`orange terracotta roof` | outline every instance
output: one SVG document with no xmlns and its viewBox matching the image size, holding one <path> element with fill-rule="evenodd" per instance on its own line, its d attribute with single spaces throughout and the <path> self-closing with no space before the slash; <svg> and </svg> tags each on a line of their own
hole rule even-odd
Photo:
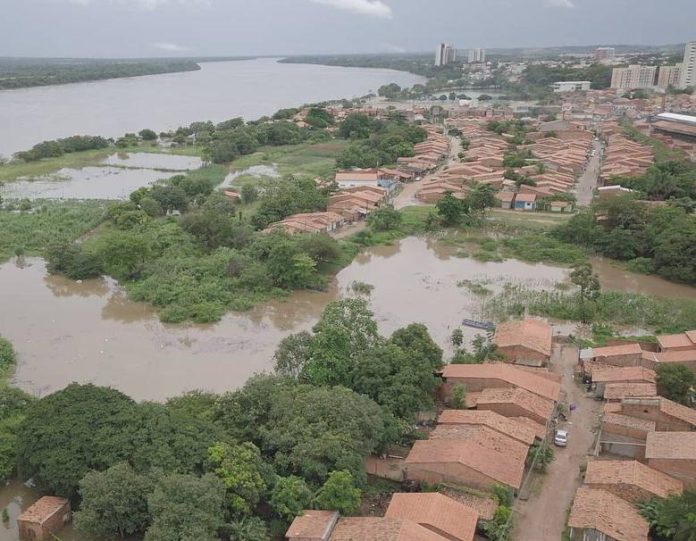
<svg viewBox="0 0 696 541">
<path fill-rule="evenodd" d="M 19 521 L 23 521 L 42 524 L 63 508 L 68 501 L 68 499 L 51 496 L 44 496 L 37 501 L 23 512 L 18 518 Z"/>
<path fill-rule="evenodd" d="M 593 357 L 607 357 L 629 355 L 634 354 L 639 355 L 643 352 L 640 344 L 636 343 L 625 344 L 595 348 L 592 349 L 593 353 Z"/>
<path fill-rule="evenodd" d="M 615 383 L 655 383 L 656 373 L 652 370 L 638 366 L 621 367 L 609 366 L 596 366 L 592 368 L 592 382 Z"/>
<path fill-rule="evenodd" d="M 446 538 L 411 521 L 397 518 L 363 517 L 351 518 L 340 518 L 331 536 L 329 541 L 361 541 L 365 540 L 378 541 L 446 541 Z"/>
<path fill-rule="evenodd" d="M 551 356 L 552 331 L 552 327 L 540 319 L 528 318 L 521 321 L 516 321 L 499 324 L 496 329 L 493 341 L 499 347 L 522 346 L 545 355 Z M 522 194 L 517 194 L 516 197 L 519 201 Z"/>
<path fill-rule="evenodd" d="M 655 383 L 612 383 L 606 385 L 604 393 L 604 398 L 608 400 L 620 400 L 627 397 L 652 397 L 657 396 L 657 391 Z"/>
<path fill-rule="evenodd" d="M 696 461 L 696 432 L 654 432 L 648 434 L 646 444 L 646 458 L 650 459 L 673 460 L 692 460 Z"/>
<path fill-rule="evenodd" d="M 445 379 L 496 379 L 526 390 L 535 394 L 554 401 L 558 401 L 560 397 L 560 384 L 548 378 L 506 363 L 486 363 L 482 364 L 449 364 L 444 367 L 442 374 Z"/>
<path fill-rule="evenodd" d="M 652 432 L 656 430 L 656 422 L 617 413 L 605 413 L 603 419 L 603 423 L 638 430 L 645 432 Z M 614 405 L 618 405 L 619 407 L 618 411 L 620 411 L 620 404 L 613 403 Z"/>
<path fill-rule="evenodd" d="M 511 437 L 484 426 L 478 425 L 463 425 L 438 425 L 429 435 L 429 440 L 465 440 L 470 441 L 486 449 L 490 449 L 507 454 L 512 457 L 523 460 L 526 458 L 530 445 L 519 441 Z"/>
<path fill-rule="evenodd" d="M 441 425 L 482 425 L 490 428 L 498 432 L 509 436 L 525 444 L 530 445 L 534 442 L 536 435 L 535 429 L 517 420 L 505 417 L 493 411 L 479 410 L 445 410 L 439 415 L 438 422 Z"/>
<path fill-rule="evenodd" d="M 525 461 L 516 459 L 508 454 L 479 445 L 473 441 L 461 440 L 443 440 L 417 440 L 405 461 L 406 464 L 461 464 L 494 480 L 514 488 L 519 488 L 524 474 Z"/>
<path fill-rule="evenodd" d="M 549 419 L 553 413 L 554 407 L 554 402 L 534 394 L 521 388 L 511 389 L 504 388 L 496 389 L 490 388 L 484 390 L 478 398 L 477 403 L 477 407 L 493 404 L 514 404 L 535 415 L 544 419 Z"/>
<path fill-rule="evenodd" d="M 617 541 L 649 541 L 649 525 L 632 504 L 604 490 L 582 486 L 577 491 L 568 520 L 568 524 L 571 528 L 596 530 Z"/>
<path fill-rule="evenodd" d="M 385 517 L 406 519 L 429 528 L 448 534 L 458 541 L 473 541 L 475 534 L 479 513 L 473 509 L 441 494 L 435 493 L 394 493 L 386 513 Z"/>
<path fill-rule="evenodd" d="M 680 334 L 666 335 L 658 335 L 657 338 L 658 343 L 661 349 L 692 347 L 696 347 L 696 343 L 691 339 L 687 333 L 678 333 Z"/>
<path fill-rule="evenodd" d="M 584 480 L 586 485 L 627 485 L 634 486 L 651 493 L 655 496 L 665 498 L 674 494 L 681 494 L 683 490 L 682 482 L 664 473 L 634 460 L 589 460 Z"/>
</svg>

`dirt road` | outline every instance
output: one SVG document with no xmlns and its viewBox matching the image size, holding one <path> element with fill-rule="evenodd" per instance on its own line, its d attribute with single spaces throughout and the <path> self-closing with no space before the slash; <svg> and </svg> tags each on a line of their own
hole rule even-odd
<svg viewBox="0 0 696 541">
<path fill-rule="evenodd" d="M 597 186 L 601 167 L 603 148 L 602 143 L 598 140 L 594 140 L 593 145 L 594 154 L 590 159 L 586 168 L 578 180 L 576 188 L 576 195 L 578 206 L 589 206 L 593 198 L 594 191 Z"/>
<path fill-rule="evenodd" d="M 573 371 L 577 361 L 577 349 L 573 346 L 555 345 L 552 361 L 551 370 L 562 375 L 562 389 L 566 404 L 575 404 L 576 409 L 568 418 L 569 439 L 567 448 L 555 448 L 555 459 L 549 466 L 546 474 L 535 475 L 529 501 L 518 501 L 515 507 L 515 527 L 513 537 L 513 541 L 560 541 L 565 525 L 568 511 L 580 482 L 579 468 L 585 461 L 594 441 L 593 429 L 601 412 L 601 404 L 593 399 L 586 396 L 585 389 L 574 382 Z"/>
</svg>

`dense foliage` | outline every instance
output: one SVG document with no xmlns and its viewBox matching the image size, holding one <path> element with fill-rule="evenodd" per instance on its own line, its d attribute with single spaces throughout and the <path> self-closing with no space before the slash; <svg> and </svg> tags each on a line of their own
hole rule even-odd
<svg viewBox="0 0 696 541">
<path fill-rule="evenodd" d="M 659 365 L 656 371 L 657 375 L 656 380 L 658 394 L 676 402 L 689 406 L 692 404 L 692 389 L 696 384 L 696 375 L 686 366 L 668 363 Z"/>
<path fill-rule="evenodd" d="M 685 161 L 670 160 L 656 163 L 650 166 L 643 175 L 631 177 L 612 177 L 611 182 L 639 192 L 642 198 L 653 201 L 684 200 L 690 201 L 691 209 L 696 203 L 696 165 Z"/>
<path fill-rule="evenodd" d="M 148 60 L 64 59 L 57 60 L 42 59 L 6 58 L 0 60 L 0 90 L 97 80 L 177 72 L 201 70 L 200 66 L 193 60 L 167 59 Z"/>
<path fill-rule="evenodd" d="M 97 136 L 71 136 L 71 137 L 41 142 L 35 145 L 29 150 L 16 153 L 16 158 L 26 161 L 35 161 L 45 158 L 58 157 L 68 153 L 99 149 L 108 147 L 110 143 L 107 139 Z"/>
<path fill-rule="evenodd" d="M 679 206 L 653 206 L 629 197 L 620 197 L 595 204 L 591 211 L 579 213 L 553 233 L 560 240 L 586 247 L 610 258 L 627 261 L 636 270 L 655 273 L 674 281 L 696 284 L 696 222 L 694 216 Z"/>
<path fill-rule="evenodd" d="M 389 120 L 383 121 L 370 119 L 366 116 L 361 114 L 352 114 L 347 117 L 339 127 L 339 133 L 342 137 L 351 138 L 352 142 L 337 159 L 338 166 L 342 168 L 358 167 L 363 168 L 372 168 L 396 163 L 398 157 L 414 156 L 414 144 L 424 141 L 427 134 L 422 128 L 405 123 L 399 116 L 394 116 Z"/>
<path fill-rule="evenodd" d="M 679 495 L 675 495 L 665 499 L 655 498 L 645 503 L 639 504 L 640 512 L 650 524 L 652 532 L 657 535 L 660 541 L 693 541 L 696 537 L 696 491 L 691 490 Z"/>
</svg>

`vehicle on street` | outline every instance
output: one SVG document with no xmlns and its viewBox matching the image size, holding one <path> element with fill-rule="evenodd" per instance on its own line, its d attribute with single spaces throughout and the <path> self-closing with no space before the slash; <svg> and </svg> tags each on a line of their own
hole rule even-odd
<svg viewBox="0 0 696 541">
<path fill-rule="evenodd" d="M 554 438 L 554 444 L 559 447 L 566 447 L 568 439 L 568 431 L 560 429 L 556 431 Z"/>
</svg>

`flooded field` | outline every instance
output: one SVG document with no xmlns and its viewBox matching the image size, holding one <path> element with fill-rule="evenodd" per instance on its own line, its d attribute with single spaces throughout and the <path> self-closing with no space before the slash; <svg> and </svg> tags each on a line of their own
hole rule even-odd
<svg viewBox="0 0 696 541">
<path fill-rule="evenodd" d="M 122 200 L 127 199 L 130 193 L 140 188 L 170 177 L 179 172 L 184 172 L 202 167 L 202 161 L 196 157 L 151 153 L 115 153 L 107 158 L 100 164 L 79 169 L 65 168 L 53 174 L 32 179 L 22 179 L 0 185 L 0 196 L 9 199 L 43 199 Z"/>
<path fill-rule="evenodd" d="M 339 273 L 327 292 L 300 292 L 245 313 L 228 314 L 219 324 L 175 326 L 161 324 L 151 306 L 129 301 L 113 281 L 102 279 L 76 283 L 57 276 L 47 276 L 42 260 L 30 258 L 23 268 L 11 262 L 0 267 L 0 327 L 2 334 L 13 342 L 18 352 L 19 361 L 14 383 L 33 394 L 44 395 L 61 388 L 73 381 L 113 386 L 138 399 L 161 400 L 184 391 L 198 388 L 221 392 L 239 387 L 254 373 L 272 368 L 272 355 L 279 341 L 288 334 L 310 328 L 317 320 L 327 302 L 349 293 L 351 283 L 361 281 L 374 285 L 370 302 L 384 334 L 413 322 L 424 322 L 439 344 L 446 348 L 451 331 L 464 317 L 478 317 L 479 298 L 460 283 L 464 280 L 487 280 L 486 287 L 495 292 L 506 281 L 520 281 L 533 287 L 549 288 L 566 277 L 566 269 L 509 260 L 501 263 L 484 263 L 453 257 L 451 249 L 426 239 L 409 238 L 394 246 L 372 248 L 359 255 L 352 264 Z M 470 329 L 469 339 L 476 333 Z"/>
</svg>

